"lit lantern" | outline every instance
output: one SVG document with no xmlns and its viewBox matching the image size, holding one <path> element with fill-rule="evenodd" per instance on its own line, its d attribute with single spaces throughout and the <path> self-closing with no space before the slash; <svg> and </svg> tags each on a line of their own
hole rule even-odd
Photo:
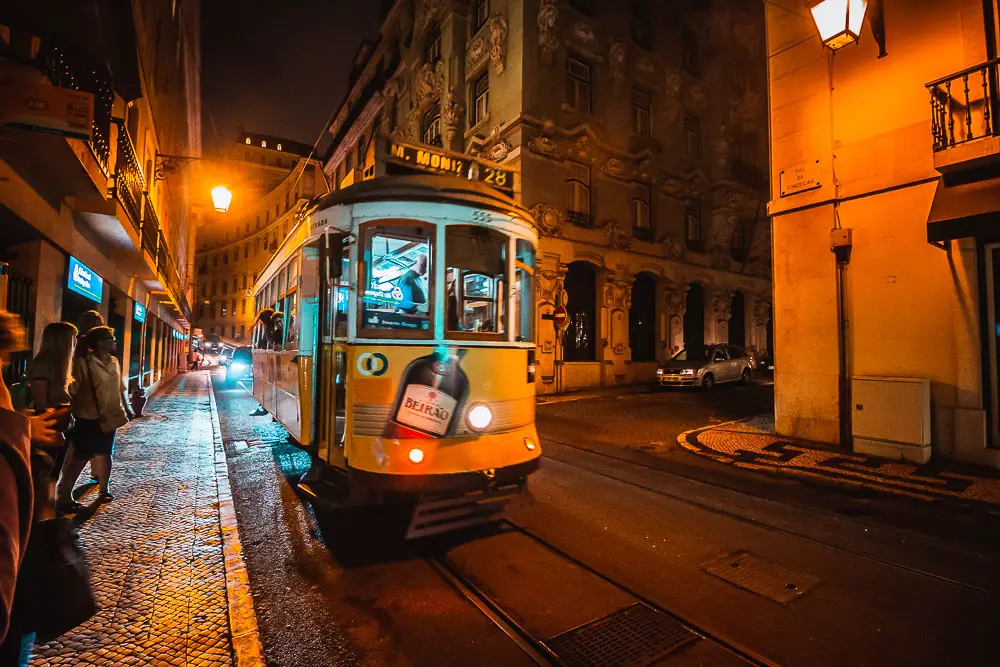
<svg viewBox="0 0 1000 667">
<path fill-rule="evenodd" d="M 824 45 L 833 50 L 837 50 L 859 40 L 863 22 L 868 4 L 866 0 L 821 0 L 809 8 Z"/>
<path fill-rule="evenodd" d="M 212 189 L 211 193 L 215 211 L 224 213 L 228 211 L 232 200 L 232 193 L 226 187 L 219 185 Z"/>
</svg>

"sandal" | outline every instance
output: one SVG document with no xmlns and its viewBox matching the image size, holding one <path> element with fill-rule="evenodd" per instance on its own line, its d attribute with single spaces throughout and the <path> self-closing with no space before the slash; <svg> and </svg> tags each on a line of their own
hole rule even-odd
<svg viewBox="0 0 1000 667">
<path fill-rule="evenodd" d="M 55 503 L 54 508 L 57 514 L 63 515 L 64 514 L 73 514 L 82 512 L 86 510 L 86 506 L 74 500 L 69 501 L 62 501 Z"/>
<path fill-rule="evenodd" d="M 104 491 L 99 494 L 98 498 L 98 502 L 102 503 L 107 502 L 112 502 L 115 498 L 114 494 L 109 491 Z"/>
</svg>

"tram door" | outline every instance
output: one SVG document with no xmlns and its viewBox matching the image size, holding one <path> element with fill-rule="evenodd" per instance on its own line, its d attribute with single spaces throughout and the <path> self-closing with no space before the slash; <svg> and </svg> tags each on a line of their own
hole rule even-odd
<svg viewBox="0 0 1000 667">
<path fill-rule="evenodd" d="M 338 467 L 345 467 L 346 399 L 348 311 L 350 298 L 349 293 L 349 251 L 343 246 L 344 236 L 326 234 L 320 240 L 320 311 L 321 315 L 319 364 L 317 373 L 316 396 L 319 434 L 318 443 L 318 458 Z"/>
</svg>

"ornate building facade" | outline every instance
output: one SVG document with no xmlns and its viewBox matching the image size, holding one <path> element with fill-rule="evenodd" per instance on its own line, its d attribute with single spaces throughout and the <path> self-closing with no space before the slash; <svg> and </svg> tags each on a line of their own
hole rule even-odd
<svg viewBox="0 0 1000 667">
<path fill-rule="evenodd" d="M 767 197 L 763 7 L 752 0 L 722 0 L 707 11 L 702 3 L 593 0 L 399 0 L 387 8 L 378 42 L 359 49 L 349 92 L 329 129 L 335 141 L 324 166 L 330 183 L 341 188 L 368 176 L 374 135 L 387 134 L 493 160 L 519 172 L 514 196 L 534 212 L 541 238 L 537 271 L 539 392 L 653 380 L 657 364 L 685 345 L 730 342 L 766 353 L 770 348 L 770 237 L 765 208 Z M 547 315 L 559 304 L 569 309 L 569 327 L 559 337 Z"/>
<path fill-rule="evenodd" d="M 253 289 L 258 275 L 296 222 L 296 214 L 301 204 L 328 190 L 318 161 L 309 158 L 312 147 L 278 137 L 245 132 L 241 129 L 236 140 L 223 151 L 223 161 L 216 165 L 216 177 L 234 185 L 234 206 L 227 213 L 203 212 L 199 215 L 196 247 L 195 324 L 203 333 L 220 335 L 225 341 L 238 345 L 246 344 L 255 314 L 253 310 Z"/>
</svg>

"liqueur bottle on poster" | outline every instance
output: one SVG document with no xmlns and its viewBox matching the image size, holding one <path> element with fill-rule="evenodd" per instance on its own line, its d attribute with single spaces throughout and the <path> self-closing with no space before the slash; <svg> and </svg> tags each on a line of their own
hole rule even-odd
<svg viewBox="0 0 1000 667">
<path fill-rule="evenodd" d="M 434 353 L 414 360 L 408 365 L 401 378 L 400 388 L 385 431 L 385 437 L 402 439 L 415 438 L 438 438 L 452 436 L 456 427 L 456 418 L 468 394 L 469 384 L 467 376 L 460 364 L 465 351 L 439 347 Z"/>
</svg>

